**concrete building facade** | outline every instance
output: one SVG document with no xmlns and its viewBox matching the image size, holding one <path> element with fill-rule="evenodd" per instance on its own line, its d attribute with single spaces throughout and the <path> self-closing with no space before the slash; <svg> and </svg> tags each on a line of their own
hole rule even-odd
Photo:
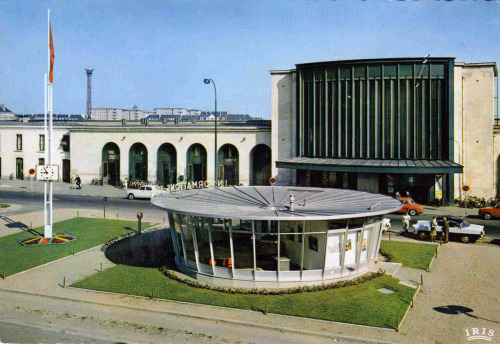
<svg viewBox="0 0 500 344">
<path fill-rule="evenodd" d="M 494 136 L 495 98 L 495 83 L 498 73 L 496 63 L 456 63 L 453 58 L 431 58 L 425 59 L 404 58 L 392 59 L 335 61 L 297 65 L 296 69 L 271 71 L 271 99 L 273 174 L 280 184 L 338 187 L 391 194 L 408 191 L 424 204 L 435 198 L 445 198 L 449 201 L 464 195 L 461 189 L 465 183 L 472 188 L 468 194 L 489 198 L 497 194 L 499 144 Z"/>
</svg>

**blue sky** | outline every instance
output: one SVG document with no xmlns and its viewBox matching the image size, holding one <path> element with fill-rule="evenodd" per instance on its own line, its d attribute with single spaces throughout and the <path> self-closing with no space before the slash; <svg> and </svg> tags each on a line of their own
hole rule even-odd
<svg viewBox="0 0 500 344">
<path fill-rule="evenodd" d="M 156 107 L 180 107 L 213 110 L 213 88 L 202 83 L 205 77 L 212 78 L 217 84 L 219 109 L 228 109 L 233 113 L 245 113 L 266 118 L 270 117 L 270 69 L 291 69 L 298 63 L 344 59 L 425 56 L 450 56 L 465 62 L 500 62 L 500 1 L 301 1 L 84 1 L 62 1 L 0 0 L 0 101 L 16 113 L 43 113 L 43 80 L 47 67 L 47 9 L 50 8 L 55 49 L 54 113 L 86 113 L 86 68 L 94 68 L 92 106 L 127 108 L 137 105 L 140 109 L 152 110 Z"/>
</svg>

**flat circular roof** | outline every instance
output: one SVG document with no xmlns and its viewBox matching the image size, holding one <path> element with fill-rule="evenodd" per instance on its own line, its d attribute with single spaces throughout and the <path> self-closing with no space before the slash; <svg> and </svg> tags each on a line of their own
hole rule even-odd
<svg viewBox="0 0 500 344">
<path fill-rule="evenodd" d="M 373 216 L 386 214 L 399 210 L 403 204 L 397 199 L 385 195 L 342 189 L 282 186 L 248 186 L 246 187 L 229 187 L 181 190 L 168 193 L 164 192 L 156 195 L 152 200 L 152 204 L 170 212 L 196 216 L 218 218 L 249 220 L 321 220 Z M 292 193 L 294 197 L 293 209 L 289 206 Z"/>
</svg>

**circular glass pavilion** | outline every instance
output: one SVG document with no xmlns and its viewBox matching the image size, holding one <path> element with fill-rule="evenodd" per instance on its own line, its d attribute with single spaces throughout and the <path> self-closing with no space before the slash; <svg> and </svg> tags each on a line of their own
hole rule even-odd
<svg viewBox="0 0 500 344">
<path fill-rule="evenodd" d="M 180 270 L 201 281 L 231 287 L 287 287 L 304 283 L 311 284 L 336 279 L 347 278 L 367 272 L 371 261 L 375 260 L 381 240 L 383 215 L 401 209 L 401 202 L 391 197 L 352 190 L 277 186 L 251 186 L 184 190 L 156 195 L 151 202 L 168 212 L 177 265 Z"/>
</svg>

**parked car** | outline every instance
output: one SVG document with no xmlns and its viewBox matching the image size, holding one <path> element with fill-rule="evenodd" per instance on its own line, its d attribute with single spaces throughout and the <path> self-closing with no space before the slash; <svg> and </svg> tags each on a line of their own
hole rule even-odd
<svg viewBox="0 0 500 344">
<path fill-rule="evenodd" d="M 452 239 L 458 240 L 464 243 L 474 242 L 479 239 L 483 239 L 485 234 L 484 230 L 484 226 L 474 224 L 470 224 L 462 218 L 457 216 L 445 216 L 447 215 L 437 217 L 437 235 L 443 235 L 444 216 L 448 220 L 450 229 L 449 238 Z M 415 228 L 414 233 L 418 238 L 423 239 L 430 237 L 431 221 L 427 220 L 420 220 L 412 226 Z"/>
<path fill-rule="evenodd" d="M 500 216 L 500 202 L 493 207 L 486 207 L 480 208 L 479 212 L 479 216 L 481 216 L 485 218 L 483 219 L 489 220 L 493 218 L 499 218 Z"/>
<path fill-rule="evenodd" d="M 398 197 L 398 201 L 399 200 L 403 203 L 403 207 L 399 210 L 398 209 L 397 213 L 404 213 L 408 212 L 410 216 L 415 216 L 423 212 L 424 210 L 423 206 L 420 205 L 415 202 L 412 198 L 406 197 Z"/>
<path fill-rule="evenodd" d="M 146 185 L 142 186 L 138 189 L 126 189 L 128 199 L 132 200 L 136 198 L 151 199 L 154 193 L 158 191 L 158 186 L 154 185 Z"/>
</svg>

